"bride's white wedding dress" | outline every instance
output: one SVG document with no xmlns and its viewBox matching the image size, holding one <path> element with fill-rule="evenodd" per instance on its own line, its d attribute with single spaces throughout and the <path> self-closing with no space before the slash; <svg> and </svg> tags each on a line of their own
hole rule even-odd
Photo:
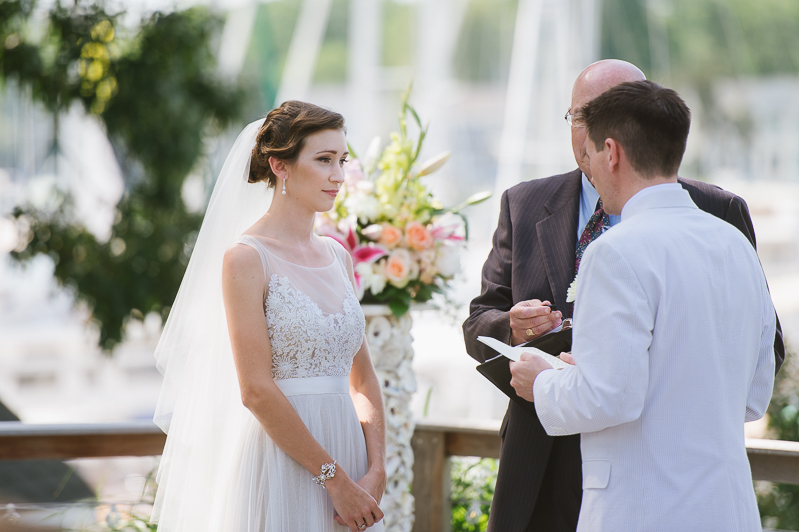
<svg viewBox="0 0 799 532">
<path fill-rule="evenodd" d="M 272 377 L 317 441 L 356 482 L 368 471 L 365 438 L 349 392 L 349 375 L 353 359 L 364 338 L 365 320 L 346 269 L 347 251 L 332 239 L 324 238 L 330 252 L 331 262 L 328 266 L 313 268 L 293 264 L 275 254 L 257 237 L 243 235 L 235 242 L 254 248 L 260 255 L 267 285 L 264 306 L 272 352 Z M 244 425 L 236 455 L 241 459 L 231 475 L 221 530 L 236 532 L 337 532 L 348 530 L 334 522 L 334 508 L 326 490 L 316 484 L 311 473 L 275 445 L 253 415 Z M 383 532 L 381 521 L 367 530 Z"/>
<path fill-rule="evenodd" d="M 345 532 L 333 519 L 334 510 L 326 490 L 315 484 L 312 475 L 278 448 L 242 403 L 225 314 L 221 280 L 225 250 L 235 242 L 255 248 L 262 259 L 267 287 L 263 298 L 273 358 L 272 375 L 313 436 L 355 481 L 368 471 L 365 440 L 349 392 L 348 377 L 352 361 L 364 338 L 364 319 L 346 271 L 347 252 L 333 240 L 325 239 L 331 262 L 323 268 L 307 268 L 282 260 L 255 237 L 239 236 L 261 218 L 274 193 L 264 183 L 248 184 L 250 160 L 257 134 L 263 124 L 262 118 L 246 126 L 232 147 L 217 180 L 183 280 L 155 352 L 156 366 L 164 377 L 153 421 L 168 435 L 156 478 L 158 485 L 151 518 L 161 532 Z M 367 530 L 383 532 L 382 522 Z"/>
</svg>

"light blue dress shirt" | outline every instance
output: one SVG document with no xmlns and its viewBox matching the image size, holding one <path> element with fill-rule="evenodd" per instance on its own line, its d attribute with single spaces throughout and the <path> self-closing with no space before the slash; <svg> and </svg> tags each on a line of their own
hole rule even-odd
<svg viewBox="0 0 799 532">
<path fill-rule="evenodd" d="M 579 216 L 577 230 L 577 241 L 578 243 L 586 225 L 596 209 L 596 205 L 599 198 L 599 194 L 584 174 L 582 174 L 582 189 L 579 208 Z M 617 215 L 609 215 L 610 226 L 612 227 L 621 221 L 621 216 Z"/>
</svg>

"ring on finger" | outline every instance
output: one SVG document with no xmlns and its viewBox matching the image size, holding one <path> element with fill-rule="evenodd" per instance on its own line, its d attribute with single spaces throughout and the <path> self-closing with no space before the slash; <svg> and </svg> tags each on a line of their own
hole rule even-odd
<svg viewBox="0 0 799 532">
<path fill-rule="evenodd" d="M 364 523 L 365 524 L 357 525 L 356 526 L 358 530 L 362 530 L 366 529 L 367 525 Z"/>
<path fill-rule="evenodd" d="M 534 336 L 534 332 L 532 328 L 529 328 L 525 330 L 525 332 L 526 336 L 531 337 L 529 336 Z"/>
</svg>

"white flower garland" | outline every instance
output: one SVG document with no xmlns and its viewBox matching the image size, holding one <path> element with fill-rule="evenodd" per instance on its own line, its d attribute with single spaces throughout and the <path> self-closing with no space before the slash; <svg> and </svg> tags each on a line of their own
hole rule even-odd
<svg viewBox="0 0 799 532">
<path fill-rule="evenodd" d="M 386 466 L 387 482 L 386 490 L 380 505 L 384 513 L 385 532 L 411 532 L 414 520 L 414 498 L 410 491 L 413 479 L 413 454 L 411 442 L 415 426 L 410 406 L 412 395 L 416 390 L 416 380 L 412 368 L 413 350 L 410 332 L 412 321 L 408 313 L 397 319 L 385 307 L 386 315 L 375 315 L 370 312 L 366 313 L 366 334 L 371 356 L 378 379 L 381 383 L 386 414 L 387 462 Z"/>
</svg>

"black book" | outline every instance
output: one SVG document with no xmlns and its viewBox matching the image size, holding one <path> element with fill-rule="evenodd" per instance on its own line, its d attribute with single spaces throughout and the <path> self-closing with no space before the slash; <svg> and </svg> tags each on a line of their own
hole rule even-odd
<svg viewBox="0 0 799 532">
<path fill-rule="evenodd" d="M 510 385 L 511 375 L 509 365 L 510 359 L 501 354 L 477 366 L 477 370 L 512 400 L 516 402 L 531 413 L 535 414 L 535 408 L 534 403 L 525 400 L 517 395 L 515 389 Z M 566 327 L 557 332 L 548 334 L 521 345 L 523 347 L 533 347 L 557 357 L 561 352 L 567 352 L 571 350 L 572 334 L 572 327 Z"/>
</svg>

